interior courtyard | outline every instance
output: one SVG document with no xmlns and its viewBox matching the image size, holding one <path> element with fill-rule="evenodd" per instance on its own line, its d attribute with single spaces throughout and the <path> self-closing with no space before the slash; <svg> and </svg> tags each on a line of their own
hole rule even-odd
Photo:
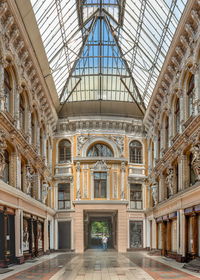
<svg viewBox="0 0 200 280">
<path fill-rule="evenodd" d="M 200 0 L 4 0 L 0 0 L 0 279 L 16 280 L 20 279 L 83 280 L 178 279 L 200 279 L 200 274 L 200 57 Z"/>
</svg>

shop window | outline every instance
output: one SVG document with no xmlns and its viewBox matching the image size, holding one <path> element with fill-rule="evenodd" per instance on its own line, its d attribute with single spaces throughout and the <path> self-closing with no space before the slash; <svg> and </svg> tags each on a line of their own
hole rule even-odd
<svg viewBox="0 0 200 280">
<path fill-rule="evenodd" d="M 20 113 L 19 111 L 20 119 L 20 128 L 23 130 L 25 130 L 25 105 L 24 100 L 22 96 L 20 96 Z"/>
<path fill-rule="evenodd" d="M 141 221 L 130 221 L 130 227 L 129 225 L 130 231 L 130 248 L 142 248 L 143 246 L 143 222 Z"/>
<path fill-rule="evenodd" d="M 105 172 L 95 172 L 94 175 L 94 198 L 106 198 L 107 196 L 107 173 Z"/>
<path fill-rule="evenodd" d="M 12 91 L 11 85 L 11 81 L 10 76 L 7 70 L 4 70 L 4 85 L 5 101 L 5 107 L 8 112 L 10 112 L 11 102 L 10 103 L 11 99 L 11 89 Z"/>
<path fill-rule="evenodd" d="M 192 75 L 189 81 L 188 88 L 187 97 L 188 95 L 188 117 L 189 117 L 193 115 L 193 111 L 194 107 L 193 109 L 194 105 L 193 107 L 194 99 L 194 75 Z"/>
<path fill-rule="evenodd" d="M 129 148 L 130 163 L 136 163 L 141 164 L 143 163 L 142 152 L 142 145 L 139 141 L 135 141 L 135 140 L 131 142 Z"/>
<path fill-rule="evenodd" d="M 142 207 L 142 185 L 140 184 L 130 184 L 130 208 L 135 209 L 142 209 L 143 205 Z"/>
<path fill-rule="evenodd" d="M 100 143 L 93 145 L 89 150 L 87 154 L 87 156 L 92 157 L 112 157 L 114 156 L 112 151 L 108 146 L 104 144 L 98 144 Z"/>
<path fill-rule="evenodd" d="M 71 161 L 71 143 L 67 140 L 63 140 L 59 142 L 59 163 L 63 163 Z"/>
<path fill-rule="evenodd" d="M 9 154 L 7 150 L 5 150 L 4 154 L 5 166 L 4 170 L 3 179 L 4 182 L 9 184 L 9 176 L 10 170 L 9 172 L 10 168 L 10 158 Z"/>
<path fill-rule="evenodd" d="M 71 208 L 70 195 L 70 183 L 61 183 L 59 184 L 58 185 L 58 209 L 67 209 Z"/>
<path fill-rule="evenodd" d="M 175 133 L 179 133 L 180 131 L 180 103 L 178 98 L 175 104 L 175 112 L 174 110 L 175 114 Z"/>
</svg>

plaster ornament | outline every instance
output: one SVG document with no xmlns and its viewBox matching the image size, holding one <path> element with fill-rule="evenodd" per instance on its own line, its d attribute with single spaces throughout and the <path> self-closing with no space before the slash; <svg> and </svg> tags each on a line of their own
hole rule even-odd
<svg viewBox="0 0 200 280">
<path fill-rule="evenodd" d="M 121 170 L 124 171 L 126 170 L 125 162 L 123 161 L 121 164 Z"/>
<path fill-rule="evenodd" d="M 153 200 L 154 200 L 154 201 L 155 206 L 158 202 L 158 184 L 155 180 L 153 184 L 151 187 Z"/>
<path fill-rule="evenodd" d="M 121 200 L 124 200 L 125 198 L 125 194 L 124 190 L 122 190 L 120 196 Z"/>
<path fill-rule="evenodd" d="M 199 142 L 195 144 L 194 144 L 191 150 L 191 151 L 193 155 L 192 163 L 191 163 L 196 176 L 197 176 L 197 180 L 200 181 L 200 142 Z"/>
<path fill-rule="evenodd" d="M 99 161 L 97 161 L 94 166 L 93 168 L 95 169 L 93 170 L 106 171 L 108 170 L 108 167 L 105 161 L 101 160 Z"/>
<path fill-rule="evenodd" d="M 77 145 L 78 155 L 80 155 L 80 152 L 83 146 L 89 138 L 89 137 L 81 135 L 77 138 L 78 143 L 77 141 Z"/>
<path fill-rule="evenodd" d="M 76 199 L 79 200 L 81 199 L 81 193 L 79 188 L 76 193 Z"/>
<path fill-rule="evenodd" d="M 80 162 L 77 162 L 76 165 L 76 171 L 79 172 L 80 172 L 81 169 Z"/>
<path fill-rule="evenodd" d="M 111 137 L 112 139 L 116 144 L 120 152 L 120 156 L 123 156 L 124 148 L 124 138 L 120 136 L 113 136 Z"/>
<path fill-rule="evenodd" d="M 166 181 L 169 192 L 169 196 L 172 196 L 174 193 L 174 181 L 173 183 L 174 179 L 174 170 L 173 168 L 169 168 L 168 170 L 168 174 L 166 178 Z"/>
<path fill-rule="evenodd" d="M 3 178 L 4 174 L 5 166 L 6 166 L 5 157 L 5 150 L 7 146 L 6 143 L 6 139 L 5 132 L 2 130 L 0 130 L 0 178 Z"/>
</svg>

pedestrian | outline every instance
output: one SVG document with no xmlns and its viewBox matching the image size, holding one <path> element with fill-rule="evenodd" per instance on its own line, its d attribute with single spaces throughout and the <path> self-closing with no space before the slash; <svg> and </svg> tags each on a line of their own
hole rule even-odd
<svg viewBox="0 0 200 280">
<path fill-rule="evenodd" d="M 108 239 L 107 236 L 103 235 L 102 240 L 103 250 L 107 250 L 107 243 Z"/>
</svg>

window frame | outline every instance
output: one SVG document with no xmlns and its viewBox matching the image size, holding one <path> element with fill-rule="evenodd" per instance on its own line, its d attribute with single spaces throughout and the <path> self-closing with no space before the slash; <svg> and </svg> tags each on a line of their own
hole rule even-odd
<svg viewBox="0 0 200 280">
<path fill-rule="evenodd" d="M 59 141 L 58 146 L 58 163 L 60 164 L 67 163 L 71 162 L 72 158 L 71 160 L 72 154 L 71 149 L 72 147 L 71 142 L 67 139 L 61 139 L 63 140 Z M 61 146 L 62 143 L 68 143 L 68 147 L 64 146 L 66 145 Z M 63 150 L 62 160 L 61 158 L 61 147 Z"/>
<path fill-rule="evenodd" d="M 69 209 L 71 208 L 71 191 L 70 183 L 58 183 L 58 210 L 64 210 Z M 60 199 L 59 194 L 61 193 L 63 194 L 63 198 L 64 199 Z M 69 199 L 66 198 L 65 200 L 64 197 L 65 199 L 65 194 L 68 194 L 69 195 Z M 64 207 L 61 208 L 60 206 L 60 202 L 62 202 Z M 63 189 L 64 190 L 59 190 L 59 184 L 61 188 L 61 184 Z M 65 203 L 69 202 L 70 202 L 70 203 L 67 203 L 70 204 L 70 206 L 66 206 L 68 205 Z M 67 192 L 68 189 L 69 192 Z M 65 189 L 66 187 L 66 190 Z"/>
<path fill-rule="evenodd" d="M 130 204 L 130 208 L 133 209 L 138 210 L 142 210 L 143 208 L 143 195 L 142 184 L 136 183 L 130 183 Z M 140 193 L 140 197 L 142 198 L 138 199 L 137 200 L 137 196 L 135 199 L 133 199 L 131 197 L 135 193 Z M 138 207 L 133 207 L 132 206 L 133 203 L 131 203 L 132 202 L 135 202 L 135 205 L 137 206 L 137 202 L 141 202 L 141 207 L 138 208 Z M 136 187 L 140 186 L 140 190 L 134 190 L 134 186 L 138 186 Z"/>
<path fill-rule="evenodd" d="M 107 185 L 107 181 L 108 177 L 107 179 L 108 175 L 107 172 L 99 171 L 95 171 L 93 175 L 94 179 L 94 199 L 107 199 L 108 194 Z M 102 183 L 105 182 L 105 196 L 99 195 L 97 198 L 96 193 L 96 186 L 95 182 L 99 182 L 98 189 L 98 194 L 101 193 L 101 194 L 103 193 L 102 189 L 103 187 Z M 95 176 L 95 174 L 100 174 L 100 176 L 105 175 L 106 178 L 104 179 L 100 177 L 100 179 L 96 179 Z"/>
<path fill-rule="evenodd" d="M 141 142 L 137 140 L 132 140 L 129 144 L 129 163 L 134 164 L 145 164 L 143 163 L 144 161 L 143 150 L 143 146 Z M 131 151 L 131 149 L 135 149 L 135 152 L 136 154 L 136 150 L 138 150 L 140 149 L 140 154 L 138 157 L 138 151 L 137 152 L 137 155 L 132 154 L 134 155 L 131 154 L 134 153 L 134 152 Z M 139 143 L 141 145 L 139 146 L 131 147 L 131 144 L 135 142 L 135 143 Z M 136 158 L 137 156 L 137 160 Z"/>
</svg>

